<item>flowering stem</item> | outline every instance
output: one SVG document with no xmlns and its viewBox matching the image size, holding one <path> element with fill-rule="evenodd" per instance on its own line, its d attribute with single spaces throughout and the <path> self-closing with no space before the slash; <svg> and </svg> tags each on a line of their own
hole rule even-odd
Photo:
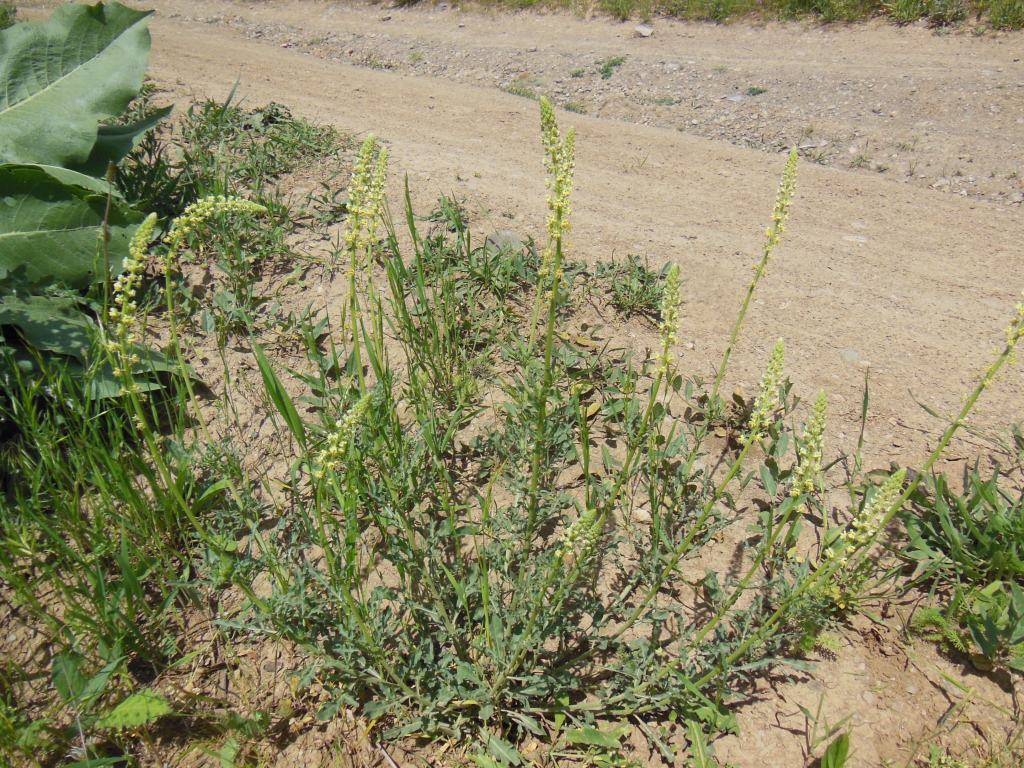
<svg viewBox="0 0 1024 768">
<path fill-rule="evenodd" d="M 957 416 L 947 427 L 935 448 L 901 494 L 880 519 L 881 523 L 858 549 L 849 555 L 850 559 L 865 552 L 874 544 L 878 537 L 913 494 L 928 472 L 932 469 L 970 413 L 983 393 L 992 383 L 1003 366 L 1012 360 L 1016 346 L 1024 335 L 1024 304 L 1017 307 L 1017 315 L 1008 330 L 1006 344 L 993 362 L 987 367 L 980 380 L 965 402 Z M 756 632 L 748 638 L 721 663 L 720 668 L 725 668 L 734 663 L 765 637 L 784 618 L 790 607 L 810 589 L 832 576 L 842 566 L 840 558 L 832 558 L 825 566 L 817 569 L 794 589 Z M 699 687 L 714 677 L 718 669 L 707 673 L 695 684 Z"/>
<path fill-rule="evenodd" d="M 790 152 L 783 174 L 771 223 L 766 233 L 760 261 L 754 266 L 754 275 L 749 285 L 737 317 L 733 325 L 727 345 L 713 383 L 709 401 L 712 408 L 716 407 L 718 394 L 757 285 L 765 273 L 774 250 L 781 238 L 795 189 L 797 154 L 795 149 Z"/>
</svg>

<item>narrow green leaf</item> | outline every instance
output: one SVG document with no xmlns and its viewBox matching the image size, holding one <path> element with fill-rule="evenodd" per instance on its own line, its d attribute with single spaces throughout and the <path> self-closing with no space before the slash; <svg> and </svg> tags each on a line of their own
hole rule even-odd
<svg viewBox="0 0 1024 768">
<path fill-rule="evenodd" d="M 235 768 L 236 763 L 236 759 L 240 751 L 240 744 L 237 738 L 232 735 L 225 743 L 218 752 L 218 757 L 221 768 Z"/>
<path fill-rule="evenodd" d="M 596 746 L 608 749 L 617 749 L 619 746 L 619 738 L 608 733 L 604 732 L 592 727 L 585 727 L 567 730 L 564 736 L 568 742 L 575 745 L 581 745 Z"/>
<path fill-rule="evenodd" d="M 717 768 L 717 762 L 711 757 L 706 738 L 700 723 L 693 721 L 688 721 L 687 726 L 691 757 L 691 764 L 692 768 Z"/>
<path fill-rule="evenodd" d="M 83 659 L 81 655 L 69 650 L 56 654 L 53 658 L 51 664 L 51 676 L 54 686 L 62 700 L 66 703 L 74 702 L 86 686 L 86 680 L 81 671 Z"/>
<path fill-rule="evenodd" d="M 268 397 L 276 409 L 280 414 L 302 448 L 306 449 L 306 438 L 304 426 L 292 400 L 259 345 L 254 345 L 254 351 Z"/>
<path fill-rule="evenodd" d="M 488 750 L 491 756 L 497 760 L 500 765 L 509 766 L 507 765 L 517 766 L 523 763 L 522 757 L 516 748 L 507 741 L 498 736 L 489 733 L 487 741 Z"/>
<path fill-rule="evenodd" d="M 821 768 L 843 768 L 847 761 L 849 749 L 849 735 L 845 733 L 839 736 L 830 744 L 822 758 L 821 763 Z"/>
</svg>

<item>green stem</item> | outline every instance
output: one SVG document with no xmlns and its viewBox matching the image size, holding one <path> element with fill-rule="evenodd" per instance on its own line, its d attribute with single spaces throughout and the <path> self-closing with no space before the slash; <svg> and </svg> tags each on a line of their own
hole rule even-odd
<svg viewBox="0 0 1024 768">
<path fill-rule="evenodd" d="M 719 501 L 727 487 L 738 474 L 753 441 L 745 445 L 725 476 L 703 508 L 701 513 L 682 542 L 673 550 L 666 565 L 661 570 L 644 597 L 619 628 L 611 635 L 611 639 L 617 639 L 636 623 L 660 590 L 665 581 L 689 550 L 693 540 L 711 514 L 715 504 Z"/>
<path fill-rule="evenodd" d="M 539 485 L 541 470 L 541 464 L 546 442 L 547 403 L 553 380 L 552 364 L 554 336 L 557 315 L 562 257 L 562 239 L 560 235 L 555 239 L 554 256 L 552 260 L 552 276 L 545 341 L 544 366 L 542 384 L 537 396 L 537 415 L 534 446 L 531 462 L 531 476 L 528 497 L 528 516 L 526 532 L 526 541 L 529 548 L 536 532 L 538 508 Z M 560 222 L 561 212 L 560 208 L 557 215 Z"/>
<path fill-rule="evenodd" d="M 1010 360 L 1019 339 L 1015 337 L 1008 342 L 992 364 L 986 369 L 981 379 L 965 402 L 957 416 L 946 429 L 932 453 L 885 516 L 882 523 L 874 534 L 855 554 L 863 553 L 873 546 L 878 537 L 916 490 L 928 472 L 932 469 L 970 413 L 983 393 L 991 384 L 1002 367 Z M 765 637 L 785 615 L 789 608 L 812 587 L 831 576 L 839 567 L 837 561 L 816 570 L 787 597 L 761 627 L 725 659 L 719 668 L 706 674 L 697 683 L 698 687 L 705 684 L 720 670 L 734 663 Z"/>
</svg>

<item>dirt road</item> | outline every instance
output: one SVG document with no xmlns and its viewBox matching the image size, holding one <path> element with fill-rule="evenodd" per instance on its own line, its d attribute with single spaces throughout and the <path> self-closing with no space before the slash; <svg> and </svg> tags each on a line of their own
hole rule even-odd
<svg viewBox="0 0 1024 768">
<path fill-rule="evenodd" d="M 821 387 L 829 391 L 837 430 L 832 440 L 848 447 L 854 438 L 865 371 L 871 386 L 870 452 L 876 460 L 918 458 L 941 425 L 915 404 L 915 397 L 944 412 L 953 412 L 1000 338 L 1024 284 L 1023 208 L 920 187 L 885 176 L 807 162 L 801 164 L 797 198 L 784 245 L 756 300 L 731 382 L 752 389 L 774 338 L 787 339 L 789 372 L 805 398 Z M 240 3 L 215 1 L 201 3 L 204 21 L 192 21 L 196 3 L 158 0 L 152 75 L 181 95 L 224 97 L 238 78 L 241 95 L 251 103 L 279 100 L 306 116 L 357 132 L 375 131 L 392 145 L 395 203 L 401 174 L 408 173 L 417 199 L 426 204 L 443 191 L 467 197 L 482 228 L 511 228 L 528 235 L 542 232 L 545 208 L 535 103 L 484 85 L 350 65 L 249 35 L 260 25 L 283 23 L 326 37 L 386 28 L 434 45 L 439 38 L 466 36 L 496 52 L 535 46 L 556 55 L 622 38 L 623 26 L 562 16 L 490 16 L 390 10 L 391 21 L 381 23 L 382 8 L 311 2 Z M 706 374 L 717 360 L 755 259 L 784 157 L 663 128 L 565 112 L 562 121 L 580 131 L 572 249 L 576 257 L 591 261 L 631 253 L 680 263 L 685 277 L 684 352 L 689 369 Z M 669 49 L 688 34 L 715 51 L 715 61 L 741 61 L 755 68 L 759 49 L 801 59 L 838 87 L 853 69 L 871 68 L 881 79 L 898 58 L 932 73 L 949 67 L 942 48 L 965 49 L 955 61 L 964 65 L 980 49 L 984 65 L 1012 58 L 1007 39 L 933 38 L 920 29 L 914 39 L 937 50 L 903 50 L 899 31 L 882 28 L 849 30 L 853 38 L 797 27 L 763 30 L 659 24 L 656 38 L 635 42 Z M 1007 374 L 983 401 L 976 423 L 999 427 L 1022 416 L 1024 378 L 1019 367 Z M 976 155 L 1004 152 L 1015 136 L 975 133 Z M 990 119 L 964 113 L 961 125 Z M 971 456 L 973 448 L 960 445 L 953 455 Z M 780 66 L 770 55 L 765 67 Z"/>
<path fill-rule="evenodd" d="M 858 132 L 872 145 L 893 147 L 909 126 L 922 126 L 915 148 L 919 168 L 950 164 L 1003 170 L 978 172 L 970 194 L 958 195 L 954 185 L 809 160 L 801 163 L 797 198 L 784 244 L 755 301 L 729 384 L 752 390 L 775 337 L 788 341 L 788 369 L 805 399 L 822 387 L 830 394 L 834 445 L 852 446 L 866 371 L 872 388 L 867 449 L 876 462 L 918 460 L 942 424 L 921 410 L 915 397 L 944 413 L 953 413 L 1001 337 L 1024 283 L 1024 207 L 1012 202 L 1021 182 L 1012 175 L 1024 160 L 1024 36 L 947 34 L 877 25 L 829 29 L 811 26 L 725 27 L 658 22 L 653 38 L 635 38 L 632 26 L 562 15 L 487 15 L 425 8 L 397 9 L 344 3 L 157 0 L 151 74 L 179 97 L 224 97 L 238 79 L 240 96 L 251 104 L 280 100 L 302 115 L 359 133 L 373 131 L 391 144 L 393 161 L 392 203 L 397 207 L 400 175 L 408 173 L 417 200 L 426 206 L 442 192 L 466 197 L 481 229 L 514 229 L 525 235 L 542 233 L 545 210 L 536 103 L 496 89 L 527 61 L 541 81 L 557 66 L 564 76 L 547 88 L 565 103 L 565 83 L 578 81 L 602 102 L 595 115 L 564 113 L 561 122 L 579 129 L 573 256 L 588 261 L 635 253 L 657 264 L 676 259 L 685 275 L 684 360 L 690 371 L 707 375 L 718 358 L 758 252 L 784 156 L 690 134 L 731 120 L 756 97 L 736 101 L 709 96 L 747 82 L 766 86 L 756 119 L 739 119 L 741 135 L 777 123 L 782 127 L 758 146 L 769 149 L 800 143 L 797 126 L 812 119 L 811 137 Z M 1015 368 L 985 396 L 974 423 L 1001 429 L 1024 412 L 1024 368 Z M 643 97 L 659 115 L 674 108 L 650 102 L 663 93 L 688 94 L 703 106 L 705 123 L 678 127 L 641 124 L 646 116 L 621 106 Z M 592 65 L 613 55 L 626 59 L 605 81 Z M 970 457 L 978 450 L 970 443 L 954 447 L 953 456 Z"/>
</svg>

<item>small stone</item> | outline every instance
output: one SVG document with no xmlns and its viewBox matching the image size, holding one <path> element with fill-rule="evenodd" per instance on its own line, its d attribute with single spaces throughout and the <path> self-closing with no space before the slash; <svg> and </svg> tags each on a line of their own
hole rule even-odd
<svg viewBox="0 0 1024 768">
<path fill-rule="evenodd" d="M 486 237 L 485 247 L 493 251 L 501 253 L 514 253 L 523 249 L 524 245 L 523 239 L 514 231 L 506 230 L 500 230 Z"/>
<path fill-rule="evenodd" d="M 390 14 L 385 14 L 380 17 L 380 21 L 383 22 L 391 21 L 392 17 Z"/>
<path fill-rule="evenodd" d="M 654 30 L 652 26 L 648 24 L 641 24 L 637 26 L 636 25 L 635 30 L 636 35 L 642 38 L 649 38 L 654 34 Z"/>
</svg>

